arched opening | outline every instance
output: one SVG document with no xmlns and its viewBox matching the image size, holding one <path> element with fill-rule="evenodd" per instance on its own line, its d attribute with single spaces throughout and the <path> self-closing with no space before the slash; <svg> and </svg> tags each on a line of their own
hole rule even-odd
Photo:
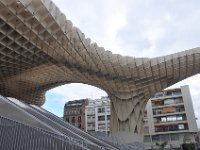
<svg viewBox="0 0 200 150">
<path fill-rule="evenodd" d="M 62 117 L 65 103 L 69 101 L 82 99 L 86 98 L 97 99 L 102 97 L 103 96 L 107 96 L 107 93 L 103 90 L 94 86 L 88 85 L 89 84 L 77 83 L 73 83 L 69 84 L 66 84 L 52 89 L 48 91 L 47 92 L 45 96 L 46 98 L 46 100 L 43 106 L 42 107 L 46 109 L 56 115 L 60 117 Z"/>
</svg>

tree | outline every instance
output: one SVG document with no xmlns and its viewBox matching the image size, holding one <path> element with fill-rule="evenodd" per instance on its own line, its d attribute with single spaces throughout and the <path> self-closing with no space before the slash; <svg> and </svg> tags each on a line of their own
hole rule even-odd
<svg viewBox="0 0 200 150">
<path fill-rule="evenodd" d="M 156 142 L 156 146 L 158 146 L 161 150 L 165 150 L 164 149 L 166 146 L 168 142 L 166 141 L 165 141 L 161 143 Z"/>
</svg>

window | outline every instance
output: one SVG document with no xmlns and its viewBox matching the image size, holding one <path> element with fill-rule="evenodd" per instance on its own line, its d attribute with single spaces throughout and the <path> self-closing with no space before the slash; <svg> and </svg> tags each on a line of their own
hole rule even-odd
<svg viewBox="0 0 200 150">
<path fill-rule="evenodd" d="M 144 136 L 144 142 L 151 142 L 151 140 L 150 136 Z"/>
<path fill-rule="evenodd" d="M 155 127 L 155 132 L 162 132 L 162 129 L 159 127 Z"/>
<path fill-rule="evenodd" d="M 167 122 L 172 122 L 176 121 L 176 116 L 168 116 L 167 118 Z"/>
<path fill-rule="evenodd" d="M 78 122 L 81 122 L 81 116 L 78 117 Z"/>
<path fill-rule="evenodd" d="M 159 136 L 157 135 L 153 135 L 152 138 L 153 143 L 154 142 L 158 142 L 159 140 Z"/>
<path fill-rule="evenodd" d="M 110 120 L 110 117 L 112 116 L 108 115 L 107 116 L 107 120 Z"/>
<path fill-rule="evenodd" d="M 107 112 L 110 112 L 110 108 L 111 107 L 107 108 Z"/>
<path fill-rule="evenodd" d="M 175 103 L 178 104 L 179 103 L 183 103 L 183 100 L 181 98 L 177 98 L 176 100 L 175 98 Z"/>
<path fill-rule="evenodd" d="M 66 121 L 69 122 L 69 117 L 68 118 L 67 116 Z"/>
<path fill-rule="evenodd" d="M 161 120 L 161 122 L 166 122 L 166 117 L 162 117 Z"/>
<path fill-rule="evenodd" d="M 177 113 L 178 112 L 182 112 L 186 110 L 185 109 L 184 106 L 180 106 L 176 108 Z"/>
<path fill-rule="evenodd" d="M 181 95 L 182 94 L 181 91 L 173 91 L 173 95 Z"/>
<path fill-rule="evenodd" d="M 183 120 L 183 117 L 181 116 L 177 116 L 177 120 L 179 121 Z"/>
<path fill-rule="evenodd" d="M 98 121 L 105 121 L 105 116 L 98 116 Z"/>
<path fill-rule="evenodd" d="M 164 105 L 167 105 L 174 104 L 174 99 L 167 99 L 164 101 Z"/>
<path fill-rule="evenodd" d="M 75 117 L 72 117 L 72 123 L 75 123 Z"/>
<path fill-rule="evenodd" d="M 82 109 L 80 109 L 80 114 L 82 114 Z"/>
<path fill-rule="evenodd" d="M 105 108 L 98 108 L 98 113 L 104 113 L 105 112 Z"/>
<path fill-rule="evenodd" d="M 178 129 L 177 125 L 173 125 L 169 126 L 169 131 L 177 131 Z"/>
<path fill-rule="evenodd" d="M 183 130 L 184 128 L 184 124 L 179 124 L 178 127 L 179 130 Z"/>
<path fill-rule="evenodd" d="M 69 113 L 66 109 L 65 114 L 66 115 L 70 114 Z"/>
<path fill-rule="evenodd" d="M 163 141 L 169 141 L 169 134 L 163 134 L 165 135 L 160 135 L 160 140 Z"/>
<path fill-rule="evenodd" d="M 169 96 L 167 95 L 172 95 L 172 91 L 166 91 L 166 95 Z"/>
<path fill-rule="evenodd" d="M 179 134 L 171 134 L 170 137 L 171 137 L 171 141 L 179 141 Z"/>
<path fill-rule="evenodd" d="M 158 114 L 162 114 L 162 109 L 156 109 L 155 111 L 155 115 Z"/>
</svg>

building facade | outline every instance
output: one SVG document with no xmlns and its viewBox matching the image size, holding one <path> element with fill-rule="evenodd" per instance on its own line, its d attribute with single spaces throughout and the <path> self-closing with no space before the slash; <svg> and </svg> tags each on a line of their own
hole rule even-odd
<svg viewBox="0 0 200 150">
<path fill-rule="evenodd" d="M 158 148 L 157 144 L 158 145 L 164 142 L 167 142 L 166 148 L 180 149 L 182 144 L 187 143 L 195 143 L 195 135 L 198 130 L 195 116 L 191 98 L 189 88 L 188 86 L 181 86 L 180 88 L 164 90 L 164 91 L 155 94 L 155 96 L 147 103 L 146 110 L 144 120 L 144 141 L 147 149 Z"/>
<path fill-rule="evenodd" d="M 80 100 L 76 100 L 67 102 L 64 107 L 64 115 L 63 119 L 68 122 L 77 127 L 83 130 L 85 130 L 86 127 L 85 126 L 86 122 L 85 124 L 85 109 L 88 104 L 89 99 L 82 99 Z"/>
<path fill-rule="evenodd" d="M 108 97 L 106 95 L 105 97 L 101 97 L 101 99 L 94 99 L 96 100 L 90 99 L 86 99 L 70 101 L 65 104 L 64 111 L 64 115 L 63 119 L 68 122 L 79 128 L 84 130 L 88 132 L 94 132 L 98 131 L 108 133 L 110 132 L 110 101 Z"/>
<path fill-rule="evenodd" d="M 89 132 L 98 131 L 108 133 L 110 132 L 110 99 L 107 97 L 101 97 L 101 99 L 90 100 L 87 106 L 86 107 L 85 111 L 86 123 L 86 131 Z"/>
</svg>

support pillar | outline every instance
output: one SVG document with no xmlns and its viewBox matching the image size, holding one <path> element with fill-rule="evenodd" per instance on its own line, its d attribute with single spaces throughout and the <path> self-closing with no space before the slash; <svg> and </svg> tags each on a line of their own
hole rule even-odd
<svg viewBox="0 0 200 150">
<path fill-rule="evenodd" d="M 121 94 L 123 95 L 112 95 L 110 96 L 111 102 L 111 133 L 116 136 L 117 139 L 124 143 L 141 142 L 143 142 L 143 119 L 146 103 L 147 102 L 144 97 L 145 96 L 138 96 L 132 97 L 129 95 Z"/>
</svg>

